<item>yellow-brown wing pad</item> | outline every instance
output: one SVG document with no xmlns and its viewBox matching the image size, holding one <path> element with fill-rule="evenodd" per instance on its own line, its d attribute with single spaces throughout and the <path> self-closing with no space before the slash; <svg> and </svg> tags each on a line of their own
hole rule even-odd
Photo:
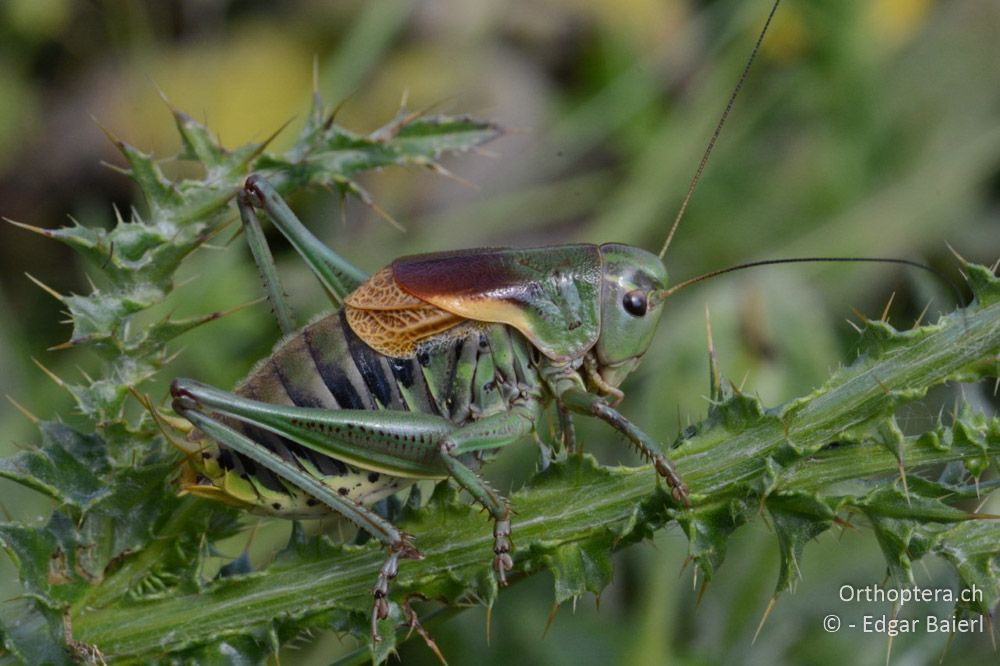
<svg viewBox="0 0 1000 666">
<path fill-rule="evenodd" d="M 416 308 L 434 308 L 430 304 L 400 289 L 395 280 L 392 267 L 388 266 L 371 276 L 345 299 L 345 304 L 353 309 L 391 311 Z"/>
<path fill-rule="evenodd" d="M 356 335 L 379 353 L 396 358 L 412 357 L 420 343 L 446 332 L 464 322 L 464 318 L 421 300 L 403 291 L 397 286 L 391 267 L 387 267 L 375 274 L 348 296 L 345 302 L 345 313 L 349 325 Z"/>
</svg>

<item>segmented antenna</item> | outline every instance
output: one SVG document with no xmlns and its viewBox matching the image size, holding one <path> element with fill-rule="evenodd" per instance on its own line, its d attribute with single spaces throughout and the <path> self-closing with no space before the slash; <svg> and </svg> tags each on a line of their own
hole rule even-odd
<svg viewBox="0 0 1000 666">
<path fill-rule="evenodd" d="M 732 109 L 736 99 L 748 77 L 750 69 L 761 46 L 768 29 L 781 1 L 775 0 L 770 12 L 754 46 L 749 58 L 721 116 L 694 175 L 671 228 L 658 256 L 662 261 L 690 201 L 716 143 Z"/>
<path fill-rule="evenodd" d="M 896 264 L 918 268 L 932 274 L 944 284 L 948 285 L 955 295 L 957 304 L 962 304 L 963 300 L 958 287 L 941 273 L 932 267 L 922 263 L 902 258 L 868 257 L 797 257 L 792 258 L 761 260 L 753 261 L 709 272 L 683 281 L 670 288 L 656 292 L 660 301 L 664 300 L 678 291 L 697 283 L 723 274 L 760 266 L 797 263 L 841 263 L 854 262 Z"/>
</svg>

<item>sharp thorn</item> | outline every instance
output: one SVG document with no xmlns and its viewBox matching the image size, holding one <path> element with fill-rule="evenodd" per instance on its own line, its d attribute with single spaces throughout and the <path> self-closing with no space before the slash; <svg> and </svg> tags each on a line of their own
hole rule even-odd
<svg viewBox="0 0 1000 666">
<path fill-rule="evenodd" d="M 226 310 L 218 311 L 185 320 L 197 326 L 226 317 L 248 308 L 266 301 L 267 297 L 263 296 L 258 298 L 233 307 Z M 164 323 L 170 321 L 170 313 L 161 321 Z"/>
<path fill-rule="evenodd" d="M 314 97 L 318 97 L 319 93 L 319 57 L 317 53 L 313 53 L 312 72 L 312 92 Z"/>
<path fill-rule="evenodd" d="M 448 663 L 443 654 L 432 637 L 425 631 L 420 631 L 421 635 L 424 639 L 427 646 L 435 655 L 443 666 L 448 666 Z"/>
<path fill-rule="evenodd" d="M 150 83 L 156 90 L 157 94 L 172 114 L 176 117 L 182 113 L 170 102 L 165 92 L 153 78 L 147 74 L 147 78 Z"/>
<path fill-rule="evenodd" d="M 491 640 L 492 611 L 493 608 L 492 605 L 487 606 L 486 616 L 485 633 L 486 643 L 489 647 Z"/>
<path fill-rule="evenodd" d="M 844 320 L 859 334 L 861 334 L 863 330 L 852 321 L 848 319 Z"/>
<path fill-rule="evenodd" d="M 64 381 L 60 379 L 57 375 L 46 367 L 40 362 L 36 359 L 32 358 L 32 361 L 51 379 L 59 386 L 64 388 L 68 387 L 67 386 Z"/>
<path fill-rule="evenodd" d="M 899 473 L 902 484 L 903 490 L 908 506 L 912 506 L 911 499 L 908 488 L 908 484 L 902 455 L 902 451 L 900 452 L 899 467 Z"/>
<path fill-rule="evenodd" d="M 61 351 L 73 348 L 79 344 L 87 338 L 81 339 L 71 339 L 59 344 L 50 347 L 45 350 L 47 351 Z"/>
<path fill-rule="evenodd" d="M 267 299 L 265 295 L 258 298 L 238 305 L 226 310 L 214 313 L 214 318 L 218 319 L 219 318 L 225 317 L 243 310 L 266 301 Z"/>
<path fill-rule="evenodd" d="M 852 305 L 850 308 L 854 315 L 860 319 L 862 323 L 867 323 L 869 320 L 869 318 Z"/>
<path fill-rule="evenodd" d="M 963 256 L 959 254 L 955 248 L 949 243 L 945 242 L 946 245 L 950 251 L 958 260 L 962 266 L 967 266 L 970 262 L 966 260 Z"/>
<path fill-rule="evenodd" d="M 34 424 L 38 424 L 41 420 L 16 401 L 13 397 L 6 393 L 7 400 L 20 412 Z"/>
<path fill-rule="evenodd" d="M 122 175 L 129 176 L 132 172 L 128 169 L 111 163 L 104 160 L 99 160 L 100 165 Z"/>
<path fill-rule="evenodd" d="M 201 233 L 201 243 L 203 244 L 214 239 L 236 222 L 239 218 L 235 215 L 205 232 Z"/>
<path fill-rule="evenodd" d="M 184 348 L 179 349 L 169 356 L 163 359 L 162 364 L 167 365 L 171 363 L 179 357 L 184 350 Z"/>
<path fill-rule="evenodd" d="M 772 597 L 769 602 L 760 620 L 752 640 L 751 645 L 754 645 L 761 631 L 774 608 L 776 601 L 776 597 Z"/>
<path fill-rule="evenodd" d="M 880 321 L 884 322 L 888 321 L 889 312 L 895 296 L 895 291 L 893 291 L 888 300 L 884 308 L 881 316 Z"/>
<path fill-rule="evenodd" d="M 930 299 L 923 309 L 914 323 L 912 328 L 917 329 L 921 324 L 928 311 L 933 299 Z"/>
<path fill-rule="evenodd" d="M 270 135 L 261 142 L 250 155 L 247 161 L 249 162 L 259 156 L 294 120 L 295 116 L 292 116 L 283 123 Z"/>
<path fill-rule="evenodd" d="M 710 308 L 706 302 L 705 309 L 706 337 L 709 355 L 714 357 L 714 344 L 711 325 L 710 314 Z"/>
<path fill-rule="evenodd" d="M 355 90 L 338 102 L 327 118 L 323 125 L 324 129 L 328 129 L 334 125 L 336 118 L 349 100 L 352 98 L 357 91 Z"/>
<path fill-rule="evenodd" d="M 475 147 L 470 151 L 478 156 L 493 159 L 497 159 L 500 157 L 500 153 L 496 151 L 479 147 Z"/>
<path fill-rule="evenodd" d="M 175 289 L 178 289 L 182 287 L 186 286 L 191 283 L 198 279 L 201 275 L 196 275 L 177 281 L 175 285 Z"/>
<path fill-rule="evenodd" d="M 704 579 L 700 585 L 698 594 L 695 605 L 696 610 L 699 608 L 709 584 L 709 580 Z"/>
<path fill-rule="evenodd" d="M 998 269 L 1000 269 L 1000 258 L 998 258 L 996 262 L 992 264 L 990 268 L 992 273 L 996 274 Z"/>
<path fill-rule="evenodd" d="M 542 640 L 544 640 L 548 633 L 552 625 L 557 613 L 559 609 L 559 604 L 554 603 L 548 615 L 545 626 L 542 636 Z"/>
<path fill-rule="evenodd" d="M 108 139 L 121 153 L 125 154 L 129 146 L 122 140 L 118 137 L 107 127 L 100 122 L 95 115 L 91 114 L 91 119 L 105 135 Z M 120 168 L 113 165 L 102 160 L 100 163 L 107 167 L 127 175 L 131 174 L 129 170 Z"/>
<path fill-rule="evenodd" d="M 838 517 L 834 517 L 833 522 L 844 530 L 849 529 L 857 529 L 853 524 L 846 520 L 842 518 Z"/>
<path fill-rule="evenodd" d="M 339 178 L 337 183 L 341 190 L 352 194 L 381 217 L 400 231 L 405 233 L 406 229 L 387 212 L 378 205 L 367 191 L 348 178 Z"/>
<path fill-rule="evenodd" d="M 61 302 L 64 302 L 64 297 L 55 290 L 30 274 L 26 272 L 25 276 L 43 290 L 54 298 Z"/>
<path fill-rule="evenodd" d="M 953 632 L 949 632 L 949 634 L 947 638 L 938 662 L 940 664 L 944 663 L 944 660 L 947 654 L 955 634 Z"/>
<path fill-rule="evenodd" d="M 3 216 L 1 219 L 14 226 L 43 236 L 47 238 L 53 238 L 55 234 L 50 230 L 19 222 Z"/>
<path fill-rule="evenodd" d="M 445 104 L 456 100 L 459 96 L 458 93 L 444 96 L 437 100 L 429 104 L 422 109 L 420 115 L 425 116 L 429 115 L 431 112 L 435 112 L 444 107 Z M 489 123 L 490 126 L 500 132 L 500 128 L 492 123 Z M 489 113 L 484 110 L 484 114 Z"/>
<path fill-rule="evenodd" d="M 120 146 L 122 142 L 109 128 L 102 123 L 100 121 L 94 114 L 90 114 L 91 119 L 111 142 L 117 146 Z"/>
<path fill-rule="evenodd" d="M 372 210 L 386 221 L 392 226 L 401 232 L 406 234 L 406 228 L 396 220 L 386 211 L 373 201 L 367 202 L 367 204 Z"/>
<path fill-rule="evenodd" d="M 478 191 L 482 188 L 478 184 L 455 174 L 439 163 L 434 161 L 428 161 L 424 165 L 436 174 L 449 179 L 475 191 Z"/>
<path fill-rule="evenodd" d="M 735 389 L 738 394 L 742 394 L 744 389 L 745 384 L 749 377 L 750 371 L 749 367 L 745 373 L 739 384 Z"/>
</svg>

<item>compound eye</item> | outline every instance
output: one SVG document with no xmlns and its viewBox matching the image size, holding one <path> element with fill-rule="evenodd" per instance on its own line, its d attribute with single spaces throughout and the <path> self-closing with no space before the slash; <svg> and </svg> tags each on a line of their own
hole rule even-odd
<svg viewBox="0 0 1000 666">
<path fill-rule="evenodd" d="M 638 289 L 627 292 L 624 296 L 623 301 L 623 308 L 630 314 L 637 317 L 641 317 L 645 315 L 647 311 L 647 299 L 646 294 L 643 290 Z"/>
</svg>

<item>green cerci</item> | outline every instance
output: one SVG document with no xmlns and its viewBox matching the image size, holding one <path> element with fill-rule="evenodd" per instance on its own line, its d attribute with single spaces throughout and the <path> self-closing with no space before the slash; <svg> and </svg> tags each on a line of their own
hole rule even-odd
<svg viewBox="0 0 1000 666">
<path fill-rule="evenodd" d="M 334 511 L 387 545 L 388 553 L 373 590 L 372 636 L 378 640 L 377 621 L 389 615 L 388 585 L 402 559 L 421 558 L 412 538 L 376 512 L 371 505 L 421 480 L 452 478 L 487 508 L 494 522 L 493 569 L 501 585 L 512 568 L 511 509 L 507 500 L 476 474 L 485 454 L 531 434 L 545 406 L 555 404 L 567 448 L 574 446 L 570 413 L 599 417 L 621 432 L 669 484 L 675 502 L 688 503 L 688 490 L 657 442 L 613 409 L 622 396 L 618 387 L 650 346 L 667 294 L 667 272 L 656 254 L 623 244 L 477 249 L 403 257 L 369 277 L 310 234 L 265 179 L 251 175 L 239 197 L 240 216 L 285 337 L 232 393 L 186 379 L 176 379 L 171 388 L 174 410 L 198 428 L 182 444 L 190 453 L 182 481 L 186 491 L 254 510 L 286 517 L 317 517 Z M 263 209 L 306 261 L 341 308 L 295 331 L 254 210 Z"/>
</svg>

